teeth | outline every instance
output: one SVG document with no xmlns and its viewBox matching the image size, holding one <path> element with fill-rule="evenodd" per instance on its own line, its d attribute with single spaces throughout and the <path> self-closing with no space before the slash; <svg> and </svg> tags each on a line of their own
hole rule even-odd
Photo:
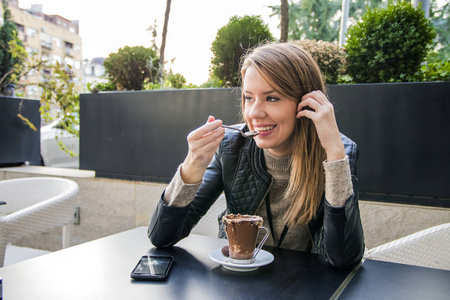
<svg viewBox="0 0 450 300">
<path fill-rule="evenodd" d="M 255 130 L 260 131 L 267 131 L 272 129 L 276 127 L 274 126 L 269 126 L 265 127 L 255 127 Z"/>
</svg>

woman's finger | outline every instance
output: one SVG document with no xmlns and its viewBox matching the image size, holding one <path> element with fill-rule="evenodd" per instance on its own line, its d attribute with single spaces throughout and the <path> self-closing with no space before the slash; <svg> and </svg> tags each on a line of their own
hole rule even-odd
<svg viewBox="0 0 450 300">
<path fill-rule="evenodd" d="M 193 131 L 187 136 L 188 146 L 188 154 L 182 165 L 181 174 L 183 181 L 187 183 L 195 183 L 200 181 L 206 169 L 219 145 L 224 136 L 225 129 L 221 127 L 222 121 L 210 116 L 208 119 L 207 123 Z"/>
<path fill-rule="evenodd" d="M 316 111 L 320 109 L 321 105 L 320 103 L 313 98 L 306 98 L 299 103 L 297 108 L 297 112 L 299 112 L 303 110 L 311 110 Z"/>
<path fill-rule="evenodd" d="M 318 90 L 319 91 L 314 91 L 304 95 L 302 98 L 302 100 L 303 102 L 303 99 L 312 98 L 322 105 L 329 103 L 329 101 L 325 94 L 322 91 Z"/>
<path fill-rule="evenodd" d="M 220 128 L 204 136 L 199 138 L 195 138 L 189 137 L 188 138 L 189 149 L 193 150 L 196 149 L 201 149 L 207 145 L 214 143 L 217 139 L 222 140 L 224 135 L 225 130 L 221 128 Z"/>
<path fill-rule="evenodd" d="M 212 132 L 217 129 L 222 125 L 222 121 L 220 120 L 214 120 L 212 121 L 207 123 L 196 129 L 189 134 L 190 137 L 194 139 L 198 139 L 202 138 L 206 136 Z"/>
<path fill-rule="evenodd" d="M 187 136 L 188 143 L 200 142 L 201 143 L 207 143 L 216 138 L 223 135 L 225 131 L 222 127 L 216 125 L 210 126 L 203 125 L 203 126 L 189 133 L 188 138 Z"/>
</svg>

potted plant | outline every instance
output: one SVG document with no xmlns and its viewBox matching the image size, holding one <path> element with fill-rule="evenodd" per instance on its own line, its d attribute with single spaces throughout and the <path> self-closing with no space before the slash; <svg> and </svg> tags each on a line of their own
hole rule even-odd
<svg viewBox="0 0 450 300">
<path fill-rule="evenodd" d="M 20 164 L 26 161 L 40 161 L 40 134 L 36 127 L 40 125 L 39 102 L 34 100 L 27 100 L 14 98 L 14 92 L 15 84 L 18 80 L 24 68 L 24 60 L 26 56 L 25 50 L 21 42 L 17 36 L 17 29 L 11 17 L 11 13 L 7 6 L 7 0 L 2 0 L 3 12 L 3 24 L 0 28 L 0 118 L 0 166 L 6 166 Z"/>
</svg>

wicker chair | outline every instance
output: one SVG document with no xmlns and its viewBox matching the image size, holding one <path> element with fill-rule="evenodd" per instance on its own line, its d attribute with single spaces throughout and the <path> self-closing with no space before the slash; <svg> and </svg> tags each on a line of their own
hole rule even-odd
<svg viewBox="0 0 450 300">
<path fill-rule="evenodd" d="M 224 194 L 222 194 L 210 208 L 206 214 L 202 218 L 198 223 L 192 230 L 191 233 L 207 236 L 214 237 L 218 237 L 219 230 L 218 217 L 221 214 L 226 210 L 226 200 Z"/>
<path fill-rule="evenodd" d="M 450 270 L 450 223 L 435 226 L 393 241 L 376 247 L 369 250 L 365 256 L 366 259 L 370 259 L 398 263 L 420 266 L 439 269 Z"/>
<path fill-rule="evenodd" d="M 13 179 L 0 181 L 0 201 L 5 201 L 6 205 L 0 205 L 0 266 L 4 265 L 6 249 L 7 245 L 27 236 L 33 236 L 37 234 L 47 232 L 52 229 L 63 226 L 63 237 L 62 248 L 70 247 L 73 229 L 73 221 L 75 209 L 75 196 L 78 191 L 78 185 L 74 181 L 67 179 L 51 177 L 31 177 L 27 178 Z"/>
</svg>

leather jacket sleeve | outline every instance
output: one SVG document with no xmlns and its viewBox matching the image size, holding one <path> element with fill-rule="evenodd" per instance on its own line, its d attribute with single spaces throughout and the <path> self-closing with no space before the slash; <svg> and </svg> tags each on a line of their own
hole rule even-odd
<svg viewBox="0 0 450 300">
<path fill-rule="evenodd" d="M 221 165 L 216 154 L 213 160 L 208 167 L 204 175 L 202 184 L 193 201 L 185 207 L 171 207 L 165 204 L 162 195 L 152 216 L 148 230 L 148 236 L 153 245 L 157 247 L 167 247 L 172 246 L 182 239 L 188 236 L 191 230 L 206 213 L 211 206 L 217 199 L 223 190 Z"/>
<path fill-rule="evenodd" d="M 349 160 L 353 186 L 353 193 L 343 207 L 333 207 L 324 200 L 323 217 L 323 232 L 318 231 L 318 236 L 323 233 L 323 242 L 315 241 L 315 244 L 319 245 L 323 248 L 318 251 L 323 253 L 327 261 L 332 265 L 338 268 L 353 268 L 359 264 L 364 254 L 364 235 L 360 217 L 360 213 L 358 203 L 358 189 L 356 169 L 356 161 L 358 156 L 358 152 L 356 148 L 356 144 L 343 136 L 343 140 L 347 155 L 349 155 Z"/>
</svg>

